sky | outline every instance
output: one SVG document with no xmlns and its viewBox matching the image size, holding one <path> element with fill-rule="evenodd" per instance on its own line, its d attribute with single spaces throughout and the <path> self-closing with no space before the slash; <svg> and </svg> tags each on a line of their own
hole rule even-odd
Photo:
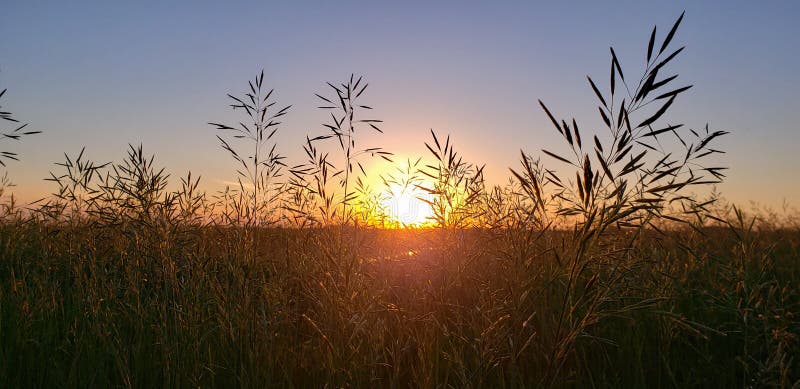
<svg viewBox="0 0 800 389">
<path fill-rule="evenodd" d="M 230 109 L 227 93 L 239 95 L 247 91 L 247 82 L 264 69 L 266 84 L 274 88 L 279 105 L 293 105 L 277 134 L 278 149 L 292 165 L 303 161 L 301 145 L 306 136 L 324 134 L 325 112 L 318 111 L 314 93 L 326 92 L 325 82 L 343 82 L 353 72 L 371 83 L 362 100 L 374 108 L 372 116 L 384 120 L 384 134 L 366 134 L 358 140 L 365 146 L 380 145 L 395 153 L 398 160 L 425 154 L 430 129 L 450 137 L 467 161 L 484 164 L 490 182 L 506 182 L 509 168 L 518 166 L 520 148 L 539 156 L 542 148 L 560 152 L 566 148 L 536 101 L 541 98 L 558 117 L 576 117 L 584 130 L 602 127 L 595 100 L 584 76 L 607 80 L 609 68 L 609 46 L 614 46 L 626 74 L 642 74 L 650 30 L 657 23 L 660 41 L 683 10 L 687 13 L 672 45 L 688 46 L 669 67 L 682 84 L 694 84 L 670 109 L 669 118 L 692 128 L 730 131 L 717 146 L 728 152 L 714 161 L 730 168 L 727 181 L 718 187 L 726 198 L 741 205 L 752 201 L 779 209 L 783 203 L 799 206 L 800 182 L 797 177 L 800 112 L 798 48 L 800 1 L 659 2 L 415 2 L 411 1 L 263 2 L 142 1 L 136 2 L 50 2 L 5 0 L 0 7 L 0 89 L 9 89 L 0 104 L 17 118 L 44 132 L 18 143 L 3 142 L 0 149 L 18 151 L 22 162 L 10 163 L 7 170 L 19 198 L 31 200 L 55 190 L 45 179 L 66 154 L 77 155 L 84 146 L 88 157 L 98 162 L 121 161 L 129 143 L 142 145 L 176 179 L 190 171 L 200 175 L 205 189 L 214 192 L 236 177 L 232 159 L 221 149 L 209 122 L 235 123 L 243 119 Z"/>
</svg>

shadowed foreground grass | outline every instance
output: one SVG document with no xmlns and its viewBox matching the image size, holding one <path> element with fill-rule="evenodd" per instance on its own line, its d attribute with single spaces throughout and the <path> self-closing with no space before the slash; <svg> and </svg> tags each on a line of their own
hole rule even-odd
<svg viewBox="0 0 800 389">
<path fill-rule="evenodd" d="M 742 224 L 738 227 L 668 232 L 662 234 L 613 232 L 590 246 L 580 261 L 570 232 L 464 230 L 284 229 L 157 227 L 131 224 L 97 227 L 6 222 L 0 225 L 0 381 L 7 387 L 286 387 L 401 387 L 560 386 L 689 387 L 793 386 L 800 378 L 798 366 L 799 230 Z"/>
</svg>

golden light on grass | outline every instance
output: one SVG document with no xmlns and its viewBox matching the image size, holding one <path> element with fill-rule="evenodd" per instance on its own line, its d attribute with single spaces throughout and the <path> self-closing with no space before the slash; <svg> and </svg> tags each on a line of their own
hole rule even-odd
<svg viewBox="0 0 800 389">
<path fill-rule="evenodd" d="M 421 190 L 414 187 L 391 184 L 389 193 L 383 201 L 383 207 L 387 212 L 391 220 L 406 226 L 423 226 L 430 223 L 433 212 L 430 205 L 424 200 L 429 200 L 430 195 Z"/>
</svg>

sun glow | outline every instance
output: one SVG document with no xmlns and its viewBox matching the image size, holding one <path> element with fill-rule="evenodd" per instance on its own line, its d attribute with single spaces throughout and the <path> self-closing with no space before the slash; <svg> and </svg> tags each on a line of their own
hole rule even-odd
<svg viewBox="0 0 800 389">
<path fill-rule="evenodd" d="M 422 199 L 430 200 L 430 195 L 419 189 L 412 187 L 404 187 L 400 185 L 391 185 L 391 190 L 387 197 L 383 202 L 383 205 L 391 220 L 392 220 L 407 226 L 421 226 L 430 223 L 433 213 L 430 205 Z"/>
</svg>

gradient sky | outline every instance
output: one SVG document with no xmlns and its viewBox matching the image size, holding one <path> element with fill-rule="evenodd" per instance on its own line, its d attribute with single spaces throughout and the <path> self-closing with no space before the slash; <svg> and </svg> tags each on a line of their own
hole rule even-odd
<svg viewBox="0 0 800 389">
<path fill-rule="evenodd" d="M 235 177 L 232 161 L 218 146 L 214 131 L 206 122 L 234 122 L 240 117 L 229 110 L 226 93 L 240 94 L 262 67 L 281 104 L 294 105 L 278 135 L 279 148 L 292 164 L 301 162 L 301 144 L 306 135 L 323 133 L 324 113 L 316 111 L 314 93 L 324 91 L 325 81 L 343 81 L 353 72 L 364 75 L 371 84 L 363 100 L 375 108 L 373 115 L 385 121 L 385 136 L 364 138 L 364 145 L 381 144 L 402 157 L 424 154 L 429 128 L 450 135 L 467 159 L 485 164 L 491 181 L 505 182 L 509 166 L 517 166 L 520 148 L 540 154 L 539 149 L 564 150 L 561 140 L 535 101 L 540 97 L 560 117 L 577 117 L 582 129 L 600 128 L 594 97 L 585 80 L 587 73 L 602 81 L 608 79 L 609 45 L 615 47 L 627 75 L 642 74 L 650 29 L 659 24 L 659 41 L 684 8 L 687 13 L 674 42 L 688 47 L 670 67 L 683 83 L 696 85 L 672 106 L 670 121 L 731 132 L 718 146 L 729 152 L 718 160 L 731 168 L 728 181 L 719 187 L 727 198 L 741 204 L 751 200 L 778 208 L 784 200 L 797 207 L 800 185 L 797 175 L 800 113 L 800 51 L 798 47 L 800 2 L 592 2 L 564 4 L 560 2 L 436 2 L 260 2 L 229 4 L 225 2 L 46 2 L 6 0 L 0 7 L 0 89 L 8 88 L 2 106 L 44 133 L 11 146 L 24 161 L 8 166 L 17 194 L 29 199 L 54 190 L 44 179 L 66 153 L 74 156 L 85 145 L 88 156 L 98 161 L 121 160 L 129 143 L 142 143 L 176 179 L 188 170 L 202 174 L 206 189 L 216 190 Z"/>
</svg>

